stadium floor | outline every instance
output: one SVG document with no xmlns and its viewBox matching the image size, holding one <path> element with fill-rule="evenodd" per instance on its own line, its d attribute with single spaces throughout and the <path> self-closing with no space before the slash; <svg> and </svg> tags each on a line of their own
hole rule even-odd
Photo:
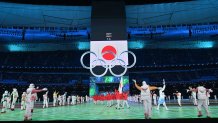
<svg viewBox="0 0 218 123">
<path fill-rule="evenodd" d="M 68 120 L 106 120 L 139 119 L 144 119 L 143 110 L 143 105 L 140 103 L 135 103 L 131 102 L 133 103 L 129 103 L 130 107 L 128 110 L 126 107 L 123 109 L 117 109 L 116 110 L 114 106 L 110 107 L 106 107 L 106 105 L 102 104 L 98 104 L 96 105 L 92 103 L 87 103 L 75 105 L 63 106 L 55 107 L 51 107 L 43 109 L 44 108 L 38 107 L 34 108 L 33 119 L 33 121 L 47 121 Z M 153 106 L 152 114 L 153 113 L 152 119 L 173 119 L 192 118 L 190 119 L 198 118 L 197 115 L 197 110 L 196 106 L 190 105 L 185 105 L 181 107 L 179 107 L 175 105 L 168 105 L 169 111 L 165 110 L 163 106 L 160 107 L 160 110 L 156 110 L 156 108 L 157 107 Z M 0 114 L 0 121 L 23 121 L 23 116 L 25 111 L 21 110 L 17 108 L 13 111 L 7 110 L 7 113 Z M 211 117 L 214 118 L 218 118 L 218 106 L 216 103 L 215 105 L 211 105 L 209 106 L 209 110 L 211 113 Z M 206 115 L 205 115 L 201 118 L 206 118 Z M 205 111 L 203 109 L 203 114 L 205 114 Z"/>
</svg>

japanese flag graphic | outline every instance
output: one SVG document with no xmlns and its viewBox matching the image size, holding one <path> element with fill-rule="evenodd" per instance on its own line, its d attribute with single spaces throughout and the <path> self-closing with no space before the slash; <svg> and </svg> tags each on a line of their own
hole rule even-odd
<svg viewBox="0 0 218 123">
<path fill-rule="evenodd" d="M 128 65 L 128 54 L 127 52 L 123 53 L 121 53 L 128 50 L 127 41 L 125 40 L 121 41 L 91 41 L 90 47 L 90 51 L 95 53 L 97 55 L 95 56 L 94 54 L 90 54 L 90 65 L 124 65 Z M 120 60 L 115 60 L 119 58 Z"/>
</svg>

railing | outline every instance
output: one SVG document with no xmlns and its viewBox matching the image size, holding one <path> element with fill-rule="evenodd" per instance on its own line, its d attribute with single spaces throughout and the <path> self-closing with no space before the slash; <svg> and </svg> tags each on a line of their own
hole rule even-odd
<svg viewBox="0 0 218 123">
<path fill-rule="evenodd" d="M 206 33 L 213 34 L 217 34 L 218 32 L 218 23 L 209 23 L 205 24 L 201 24 L 183 25 L 167 25 L 155 26 L 137 27 L 129 27 L 127 30 L 127 32 L 131 35 L 143 35 L 150 34 L 152 33 L 153 35 L 158 34 L 163 36 L 164 35 L 169 35 L 188 34 L 192 33 L 192 35 L 201 34 L 208 34 Z"/>
</svg>

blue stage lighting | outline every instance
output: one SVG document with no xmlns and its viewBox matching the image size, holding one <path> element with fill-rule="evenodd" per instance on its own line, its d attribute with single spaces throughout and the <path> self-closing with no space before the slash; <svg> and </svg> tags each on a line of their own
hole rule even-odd
<svg viewBox="0 0 218 123">
<path fill-rule="evenodd" d="M 130 41 L 132 42 L 128 42 L 128 45 L 130 49 L 143 49 L 145 45 L 146 42 L 144 41 Z"/>
<path fill-rule="evenodd" d="M 90 42 L 78 42 L 77 45 L 77 49 L 80 50 L 88 50 L 90 47 Z"/>
<path fill-rule="evenodd" d="M 196 47 L 201 48 L 213 48 L 214 44 L 214 42 L 212 41 L 198 41 L 200 42 L 196 44 Z"/>
<path fill-rule="evenodd" d="M 21 46 L 20 46 L 13 44 L 9 44 L 11 45 L 7 45 L 7 49 L 10 51 L 24 51 L 24 48 Z"/>
</svg>

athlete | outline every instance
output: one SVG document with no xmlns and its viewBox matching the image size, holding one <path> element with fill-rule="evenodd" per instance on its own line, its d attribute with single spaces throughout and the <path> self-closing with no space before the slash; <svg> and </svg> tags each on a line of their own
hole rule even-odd
<svg viewBox="0 0 218 123">
<path fill-rule="evenodd" d="M 16 102 L 18 97 L 19 97 L 18 93 L 16 88 L 13 88 L 13 90 L 11 94 L 12 95 L 12 99 L 11 110 L 14 111 Z"/>
<path fill-rule="evenodd" d="M 159 110 L 159 107 L 162 103 L 163 105 L 167 111 L 168 109 L 165 102 L 165 93 L 162 91 L 164 91 L 166 87 L 164 78 L 163 80 L 163 87 L 160 87 L 158 88 L 159 92 L 159 96 L 158 103 L 157 110 Z"/>
<path fill-rule="evenodd" d="M 144 111 L 145 119 L 151 119 L 152 113 L 152 99 L 150 90 L 151 91 L 159 88 L 157 87 L 148 85 L 145 80 L 144 82 L 143 80 L 142 85 L 143 86 L 138 86 L 136 81 L 134 78 L 133 81 L 135 85 L 136 88 L 141 91 L 141 95 L 140 93 L 141 97 L 140 95 L 144 108 Z"/>
<path fill-rule="evenodd" d="M 182 107 L 181 103 L 181 93 L 178 91 L 175 92 L 177 93 L 172 93 L 177 96 L 177 101 L 180 107 L 181 105 Z"/>
<path fill-rule="evenodd" d="M 203 85 L 203 83 L 199 83 L 201 84 L 195 89 L 192 89 L 190 86 L 189 90 L 192 91 L 193 91 L 197 92 L 198 102 L 198 107 L 197 105 L 198 113 L 198 117 L 202 117 L 203 116 L 202 113 L 202 106 L 203 106 L 207 114 L 207 118 L 211 118 L 210 117 L 208 106 L 207 99 L 207 92 L 211 90 L 210 89 L 206 89 Z"/>
<path fill-rule="evenodd" d="M 26 110 L 24 116 L 24 121 L 28 121 L 32 120 L 33 106 L 35 106 L 31 104 L 35 104 L 31 102 L 34 102 L 36 97 L 35 98 L 35 93 L 41 92 L 43 91 L 47 91 L 47 88 L 39 89 L 35 89 L 35 85 L 34 84 L 30 84 L 29 87 L 26 92 L 27 93 L 26 100 Z"/>
<path fill-rule="evenodd" d="M 2 96 L 1 102 L 3 103 L 2 109 L 1 113 L 6 113 L 7 105 L 7 98 L 9 97 L 7 89 Z"/>
</svg>

